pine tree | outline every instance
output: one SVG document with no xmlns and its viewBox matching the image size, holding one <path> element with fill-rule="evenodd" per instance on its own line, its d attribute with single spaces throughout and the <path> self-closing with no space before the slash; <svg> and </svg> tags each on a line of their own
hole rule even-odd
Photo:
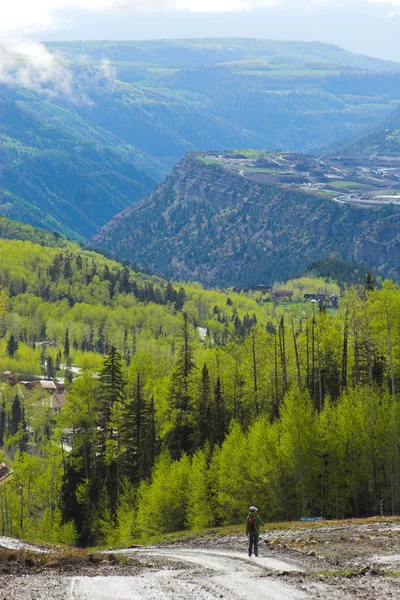
<svg viewBox="0 0 400 600">
<path fill-rule="evenodd" d="M 119 437 L 114 425 L 111 421 L 111 417 L 113 408 L 116 403 L 124 400 L 126 384 L 122 369 L 122 359 L 115 346 L 111 346 L 104 360 L 102 370 L 99 377 L 101 383 L 99 391 L 97 415 L 99 435 L 98 436 L 98 447 L 99 469 L 104 484 L 107 488 L 111 504 L 114 508 L 117 505 L 119 492 L 119 472 L 120 468 L 119 461 Z M 109 456 L 110 449 L 117 447 L 117 458 L 113 454 Z"/>
<path fill-rule="evenodd" d="M 224 397 L 222 388 L 222 384 L 220 376 L 218 376 L 214 391 L 214 404 L 211 416 L 211 433 L 210 440 L 212 445 L 221 445 L 225 438 L 228 428 L 228 422 Z"/>
<path fill-rule="evenodd" d="M 15 355 L 18 350 L 18 342 L 15 337 L 14 334 L 11 334 L 9 339 L 7 343 L 7 354 L 11 357 L 9 358 L 14 358 Z"/>
<path fill-rule="evenodd" d="M 175 310 L 179 311 L 182 310 L 184 305 L 186 296 L 184 288 L 181 287 L 179 290 L 176 300 L 175 305 Z"/>
<path fill-rule="evenodd" d="M 125 394 L 125 388 L 126 384 L 122 369 L 122 360 L 115 346 L 112 345 L 109 350 L 104 360 L 102 369 L 99 378 L 101 385 L 99 396 L 99 425 L 104 432 L 107 431 L 111 413 L 111 408 L 115 402 L 123 399 Z"/>
<path fill-rule="evenodd" d="M 48 356 L 46 362 L 46 375 L 47 379 L 51 380 L 55 378 L 56 376 L 56 366 L 55 366 L 53 358 L 50 356 Z"/>
<path fill-rule="evenodd" d="M 191 390 L 191 380 L 195 365 L 193 358 L 193 351 L 190 344 L 189 321 L 187 313 L 184 313 L 183 318 L 184 320 L 182 333 L 183 337 L 183 345 L 178 352 L 171 378 L 171 382 L 168 400 L 173 417 L 174 425 L 166 440 L 167 445 L 173 458 L 179 458 L 182 453 L 190 453 L 193 449 L 194 426 L 193 401 Z"/>
<path fill-rule="evenodd" d="M 23 412 L 21 402 L 18 394 L 16 394 L 13 401 L 12 405 L 11 414 L 11 418 L 9 422 L 9 434 L 14 435 L 18 432 L 22 423 L 23 417 Z"/>
<path fill-rule="evenodd" d="M 63 275 L 65 279 L 71 279 L 73 275 L 73 272 L 71 263 L 71 259 L 68 257 L 66 257 L 64 262 L 63 271 Z"/>
<path fill-rule="evenodd" d="M 202 371 L 198 408 L 197 420 L 195 438 L 195 449 L 203 447 L 206 441 L 210 439 L 211 404 L 212 395 L 210 377 L 208 369 L 205 363 L 204 363 Z"/>
<path fill-rule="evenodd" d="M 65 369 L 65 376 L 64 374 L 65 381 L 67 385 L 73 382 L 73 374 L 71 368 L 72 366 L 71 359 L 68 355 L 66 362 Z"/>
<path fill-rule="evenodd" d="M 371 272 L 368 272 L 365 279 L 364 289 L 366 292 L 375 290 L 374 289 L 374 281 L 373 276 Z"/>
<path fill-rule="evenodd" d="M 125 266 L 122 271 L 120 287 L 121 292 L 128 293 L 132 292 L 132 287 L 130 281 L 130 272 L 129 267 Z"/>
<path fill-rule="evenodd" d="M 124 402 L 121 412 L 120 441 L 124 450 L 121 468 L 121 476 L 125 476 L 133 483 L 138 484 L 144 476 L 142 458 L 142 444 L 144 415 L 145 411 L 141 377 L 138 372 L 133 390 L 133 397 Z"/>
</svg>

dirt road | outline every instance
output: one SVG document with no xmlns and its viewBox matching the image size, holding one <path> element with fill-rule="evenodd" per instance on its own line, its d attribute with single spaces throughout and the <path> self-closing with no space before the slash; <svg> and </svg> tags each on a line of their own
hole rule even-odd
<svg viewBox="0 0 400 600">
<path fill-rule="evenodd" d="M 123 550 L 118 553 L 134 556 L 145 562 L 151 562 L 156 568 L 144 572 L 138 577 L 98 577 L 94 578 L 78 577 L 73 580 L 69 592 L 69 600 L 116 600 L 167 600 L 180 599 L 213 600 L 217 598 L 228 598 L 234 600 L 244 600 L 250 598 L 269 600 L 299 600 L 306 597 L 304 593 L 286 584 L 265 577 L 266 572 L 301 572 L 300 568 L 293 564 L 271 558 L 250 558 L 239 552 L 226 552 L 195 549 L 171 549 L 150 548 L 137 550 Z"/>
<path fill-rule="evenodd" d="M 218 598 L 237 600 L 257 599 L 276 600 L 322 600 L 384 600 L 400 598 L 400 519 L 393 518 L 388 520 L 371 519 L 363 521 L 336 522 L 312 525 L 288 524 L 281 528 L 274 526 L 263 532 L 259 558 L 249 558 L 246 554 L 246 537 L 241 533 L 234 532 L 222 534 L 219 530 L 210 530 L 206 534 L 183 538 L 174 542 L 166 536 L 165 542 L 156 546 L 138 547 L 93 555 L 72 548 L 68 556 L 51 549 L 38 548 L 5 538 L 0 538 L 0 600 L 162 600 L 214 600 Z"/>
</svg>

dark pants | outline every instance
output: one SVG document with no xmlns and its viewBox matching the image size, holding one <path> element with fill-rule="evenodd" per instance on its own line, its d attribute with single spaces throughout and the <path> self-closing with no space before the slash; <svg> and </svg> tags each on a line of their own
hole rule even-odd
<svg viewBox="0 0 400 600">
<path fill-rule="evenodd" d="M 258 542 L 259 534 L 254 534 L 250 533 L 249 536 L 249 547 L 248 552 L 250 557 L 252 555 L 253 547 L 254 545 L 254 553 L 257 558 L 258 554 Z"/>
</svg>

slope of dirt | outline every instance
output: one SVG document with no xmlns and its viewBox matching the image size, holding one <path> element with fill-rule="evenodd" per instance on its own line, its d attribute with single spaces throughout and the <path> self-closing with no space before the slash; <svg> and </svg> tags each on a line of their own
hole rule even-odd
<svg viewBox="0 0 400 600">
<path fill-rule="evenodd" d="M 294 524 L 280 528 L 270 527 L 261 537 L 260 558 L 249 558 L 246 553 L 247 538 L 240 534 L 222 535 L 216 530 L 207 535 L 191 537 L 172 544 L 134 548 L 94 555 L 79 553 L 59 557 L 55 552 L 34 555 L 21 551 L 0 551 L 0 598 L 10 600 L 137 600 L 212 600 L 218 598 L 241 600 L 252 598 L 273 600 L 328 598 L 334 600 L 362 599 L 377 600 L 400 597 L 400 519 L 309 525 Z"/>
</svg>

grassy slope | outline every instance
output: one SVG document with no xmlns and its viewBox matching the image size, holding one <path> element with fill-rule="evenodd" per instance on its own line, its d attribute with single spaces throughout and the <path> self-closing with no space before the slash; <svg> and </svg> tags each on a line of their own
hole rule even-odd
<svg viewBox="0 0 400 600">
<path fill-rule="evenodd" d="M 400 156 L 400 109 L 398 108 L 385 119 L 363 134 L 353 138 L 347 139 L 340 143 L 334 145 L 329 149 L 330 153 L 337 153 L 347 155 L 377 155 Z"/>
<path fill-rule="evenodd" d="M 315 42 L 261 40 L 246 38 L 210 38 L 206 39 L 161 40 L 116 42 L 110 41 L 78 42 L 50 42 L 45 45 L 52 51 L 61 52 L 74 59 L 84 53 L 94 60 L 99 60 L 106 55 L 112 60 L 128 60 L 134 62 L 164 65 L 193 66 L 259 58 L 265 58 L 270 62 L 303 64 L 316 63 L 330 65 L 348 66 L 355 68 L 399 72 L 400 64 L 355 54 L 333 45 Z"/>
</svg>

